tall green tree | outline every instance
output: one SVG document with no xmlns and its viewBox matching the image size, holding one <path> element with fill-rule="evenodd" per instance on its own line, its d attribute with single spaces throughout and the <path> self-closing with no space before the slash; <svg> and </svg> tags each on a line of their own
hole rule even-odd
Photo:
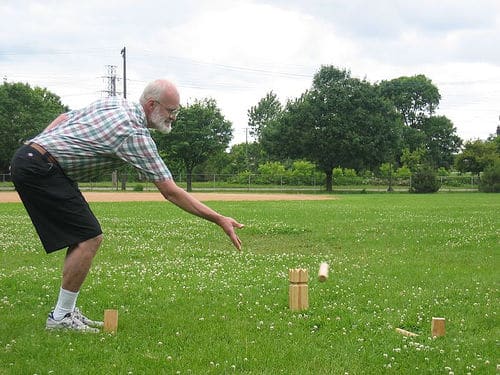
<svg viewBox="0 0 500 375">
<path fill-rule="evenodd" d="M 402 77 L 387 81 L 383 81 L 379 84 L 380 94 L 391 101 L 400 115 L 405 125 L 402 135 L 402 149 L 408 149 L 412 152 L 422 148 L 426 150 L 425 160 L 430 166 L 448 168 L 452 165 L 454 154 L 459 151 L 462 141 L 456 134 L 456 130 L 451 121 L 444 116 L 434 116 L 441 98 L 438 88 L 424 74 L 410 77 Z"/>
<path fill-rule="evenodd" d="M 257 142 L 261 142 L 261 137 L 262 129 L 273 122 L 278 120 L 282 111 L 282 106 L 275 93 L 272 91 L 267 93 L 265 97 L 260 100 L 256 106 L 251 107 L 248 111 L 248 123 L 250 130 L 250 134 L 255 138 Z"/>
<path fill-rule="evenodd" d="M 323 66 L 314 78 L 312 88 L 296 100 L 288 102 L 279 121 L 263 130 L 263 144 L 271 154 L 297 159 L 302 158 L 312 161 L 326 174 L 326 191 L 332 191 L 333 168 L 338 167 L 359 169 L 371 169 L 390 159 L 392 151 L 397 147 L 399 137 L 400 123 L 392 105 L 380 96 L 378 90 L 367 81 L 352 78 L 347 70 L 340 70 L 332 66 Z"/>
<path fill-rule="evenodd" d="M 422 129 L 425 137 L 426 157 L 429 165 L 433 166 L 434 168 L 443 167 L 447 169 L 453 166 L 455 154 L 458 152 L 462 144 L 462 140 L 456 133 L 456 129 L 448 118 L 444 116 L 432 116 L 423 120 Z"/>
<path fill-rule="evenodd" d="M 438 107 L 441 98 L 438 88 L 424 75 L 417 75 L 410 77 L 402 77 L 387 81 L 381 81 L 380 86 L 381 94 L 390 100 L 395 106 L 397 110 L 402 116 L 404 124 L 410 128 L 419 129 L 424 119 L 432 115 Z"/>
<path fill-rule="evenodd" d="M 56 117 L 60 114 L 69 111 L 68 107 L 63 105 L 60 100 L 60 97 L 43 88 L 37 87 L 32 88 L 29 84 L 21 83 L 12 83 L 4 82 L 0 87 L 0 173 L 8 173 L 9 164 L 14 152 L 23 142 L 39 133 Z"/>
<path fill-rule="evenodd" d="M 172 127 L 171 133 L 167 134 L 160 134 L 156 133 L 154 136 L 161 154 L 165 156 L 167 165 L 170 159 L 178 160 L 184 165 L 187 177 L 187 190 L 192 192 L 192 177 L 193 169 L 198 165 L 206 161 L 210 156 L 227 148 L 232 137 L 232 124 L 224 118 L 214 99 L 208 98 L 197 100 L 192 104 L 182 108 L 177 118 Z"/>
<path fill-rule="evenodd" d="M 259 165 L 269 161 L 269 158 L 262 144 L 262 133 L 263 129 L 270 126 L 280 118 L 283 108 L 276 94 L 272 91 L 270 91 L 259 101 L 257 105 L 251 107 L 247 112 L 249 132 L 255 142 L 249 142 L 247 138 L 246 142 L 245 153 L 249 171 L 256 172 Z"/>
</svg>

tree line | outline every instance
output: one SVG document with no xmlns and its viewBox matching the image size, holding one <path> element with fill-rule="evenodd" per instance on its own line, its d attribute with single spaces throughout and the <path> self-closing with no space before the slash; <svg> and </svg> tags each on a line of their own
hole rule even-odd
<svg viewBox="0 0 500 375">
<path fill-rule="evenodd" d="M 314 76 L 311 87 L 298 98 L 291 98 L 283 105 L 275 92 L 270 91 L 257 103 L 248 110 L 248 126 L 253 140 L 249 143 L 237 144 L 228 149 L 232 136 L 232 123 L 225 118 L 213 98 L 198 99 L 182 107 L 170 134 L 154 133 L 160 154 L 174 173 L 185 173 L 188 187 L 191 191 L 191 179 L 194 174 L 249 174 L 272 168 L 300 168 L 323 173 L 327 192 L 332 190 L 335 169 L 352 170 L 361 175 L 371 174 L 391 176 L 393 172 L 430 173 L 439 169 L 478 174 L 486 171 L 496 180 L 500 174 L 500 143 L 498 134 L 490 136 L 487 140 L 471 140 L 464 143 L 456 133 L 456 129 L 448 118 L 435 113 L 441 99 L 438 88 L 424 74 L 373 83 L 353 77 L 349 71 L 331 66 L 322 66 Z M 39 133 L 58 114 L 69 110 L 56 95 L 42 88 L 31 88 L 29 84 L 4 82 L 0 89 L 0 169 L 6 174 L 12 153 L 25 140 Z"/>
</svg>

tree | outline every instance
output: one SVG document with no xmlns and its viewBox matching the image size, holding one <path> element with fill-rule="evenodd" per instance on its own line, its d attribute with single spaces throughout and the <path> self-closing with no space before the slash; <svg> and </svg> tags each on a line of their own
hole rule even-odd
<svg viewBox="0 0 500 375">
<path fill-rule="evenodd" d="M 214 99 L 207 98 L 202 100 L 195 100 L 194 104 L 182 107 L 170 134 L 160 134 L 156 133 L 154 137 L 157 142 L 160 153 L 167 158 L 167 166 L 169 159 L 179 160 L 183 163 L 187 177 L 187 190 L 192 192 L 192 173 L 194 168 L 198 165 L 206 161 L 211 155 L 227 148 L 232 136 L 231 122 L 227 121 L 222 114 Z"/>
<path fill-rule="evenodd" d="M 280 117 L 282 110 L 282 106 L 275 93 L 271 91 L 259 101 L 257 105 L 250 108 L 247 113 L 248 119 L 249 132 L 255 141 L 250 143 L 246 139 L 246 151 L 247 169 L 255 172 L 260 164 L 269 161 L 268 157 L 262 145 L 262 130 L 266 127 L 271 125 Z M 257 162 L 252 164 L 250 161 Z M 251 143 L 251 147 L 247 146 Z"/>
<path fill-rule="evenodd" d="M 249 143 L 244 143 L 236 144 L 232 146 L 228 156 L 229 162 L 225 169 L 226 173 L 236 174 L 245 171 L 249 171 L 253 173 L 257 173 L 259 165 L 266 162 L 268 159 L 260 144 L 256 142 Z"/>
<path fill-rule="evenodd" d="M 498 136 L 495 138 L 491 138 L 491 140 L 484 141 L 480 140 L 469 141 L 465 143 L 463 151 L 455 158 L 455 167 L 460 172 L 469 172 L 478 175 L 488 167 L 493 165 L 500 157 L 500 152 L 498 149 L 498 143 L 496 139 L 500 139 Z"/>
<path fill-rule="evenodd" d="M 449 169 L 453 164 L 454 160 L 454 156 L 459 150 L 462 143 L 461 138 L 456 135 L 456 129 L 450 120 L 444 116 L 432 116 L 423 120 L 422 127 L 423 133 L 425 137 L 426 153 L 426 158 L 428 163 L 436 168 L 441 167 Z"/>
<path fill-rule="evenodd" d="M 19 83 L 10 83 L 4 82 L 0 87 L 0 171 L 7 174 L 10 161 L 16 149 L 25 141 L 33 137 L 39 133 L 56 117 L 60 114 L 69 111 L 68 107 L 62 104 L 59 97 L 44 88 L 36 87 L 32 88 L 29 84 Z"/>
<path fill-rule="evenodd" d="M 417 75 L 412 77 L 402 77 L 387 81 L 381 81 L 380 86 L 381 94 L 392 102 L 402 116 L 405 125 L 411 128 L 419 129 L 423 119 L 432 115 L 435 111 L 441 98 L 437 87 L 433 85 L 431 81 L 423 75 Z"/>
<path fill-rule="evenodd" d="M 267 93 L 265 97 L 261 99 L 257 105 L 252 107 L 248 111 L 248 117 L 249 119 L 248 124 L 250 128 L 250 134 L 260 143 L 261 137 L 262 129 L 279 118 L 282 111 L 282 106 L 278 99 L 276 94 L 272 92 Z"/>
<path fill-rule="evenodd" d="M 196 175 L 205 175 L 205 176 L 217 174 L 224 174 L 230 173 L 227 168 L 230 163 L 230 155 L 224 150 L 220 150 L 210 155 L 206 161 L 196 166 L 192 172 Z M 184 171 L 183 165 L 180 170 Z"/>
<path fill-rule="evenodd" d="M 376 88 L 366 81 L 352 78 L 350 72 L 330 66 L 323 66 L 314 78 L 312 88 L 297 99 L 288 102 L 279 120 L 264 129 L 262 133 L 263 145 L 270 154 L 279 155 L 296 159 L 303 158 L 314 162 L 326 175 L 326 191 L 332 191 L 332 173 L 334 167 L 339 166 L 346 168 L 361 169 L 374 168 L 392 157 L 391 153 L 396 147 L 399 136 L 398 117 L 391 104 L 380 96 Z"/>
<path fill-rule="evenodd" d="M 486 167 L 481 177 L 480 190 L 484 192 L 489 192 L 500 193 L 500 158 L 497 158 L 493 164 Z"/>
<path fill-rule="evenodd" d="M 380 94 L 391 101 L 400 115 L 405 125 L 402 134 L 402 149 L 407 148 L 412 152 L 421 148 L 426 150 L 425 160 L 431 166 L 449 168 L 452 164 L 453 156 L 460 148 L 462 141 L 456 134 L 456 130 L 451 121 L 444 116 L 433 116 L 439 104 L 440 96 L 438 88 L 423 74 L 410 77 L 402 77 L 387 81 L 382 81 L 379 85 Z"/>
<path fill-rule="evenodd" d="M 497 154 L 500 155 L 500 126 L 498 126 L 497 129 L 496 134 L 492 134 L 487 138 L 487 142 L 491 142 L 493 144 L 493 148 L 495 149 Z"/>
<path fill-rule="evenodd" d="M 408 148 L 403 149 L 402 153 L 401 160 L 402 165 L 407 167 L 411 172 L 416 172 L 421 165 L 424 164 L 424 159 L 426 151 L 424 148 L 421 147 L 411 152 Z"/>
</svg>

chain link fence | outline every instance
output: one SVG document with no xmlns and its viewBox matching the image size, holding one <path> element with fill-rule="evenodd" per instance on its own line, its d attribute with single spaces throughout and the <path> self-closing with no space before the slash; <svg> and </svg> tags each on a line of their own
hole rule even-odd
<svg viewBox="0 0 500 375">
<path fill-rule="evenodd" d="M 318 174 L 311 176 L 269 175 L 247 173 L 238 175 L 224 174 L 196 174 L 191 176 L 193 191 L 281 191 L 318 192 L 325 191 L 325 179 Z M 411 177 L 391 179 L 376 177 L 338 177 L 333 179 L 333 191 L 344 192 L 380 192 L 387 191 L 390 186 L 393 191 L 407 192 L 411 185 Z M 136 173 L 121 174 L 114 172 L 96 179 L 79 182 L 79 186 L 82 191 L 148 191 L 157 190 L 152 182 L 141 181 Z M 440 191 L 478 191 L 480 180 L 479 176 L 465 176 L 438 176 L 441 183 Z M 0 179 L 0 190 L 8 191 L 14 188 L 9 174 L 1 174 Z M 177 184 L 183 188 L 187 188 L 187 176 L 180 174 L 173 176 Z"/>
</svg>

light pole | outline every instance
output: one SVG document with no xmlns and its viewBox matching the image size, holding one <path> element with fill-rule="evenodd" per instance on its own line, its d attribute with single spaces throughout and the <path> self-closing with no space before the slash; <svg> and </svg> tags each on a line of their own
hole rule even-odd
<svg viewBox="0 0 500 375">
<path fill-rule="evenodd" d="M 121 54 L 123 58 L 123 97 L 126 98 L 127 91 L 126 90 L 126 47 L 123 47 L 122 51 L 121 49 Z"/>
</svg>

